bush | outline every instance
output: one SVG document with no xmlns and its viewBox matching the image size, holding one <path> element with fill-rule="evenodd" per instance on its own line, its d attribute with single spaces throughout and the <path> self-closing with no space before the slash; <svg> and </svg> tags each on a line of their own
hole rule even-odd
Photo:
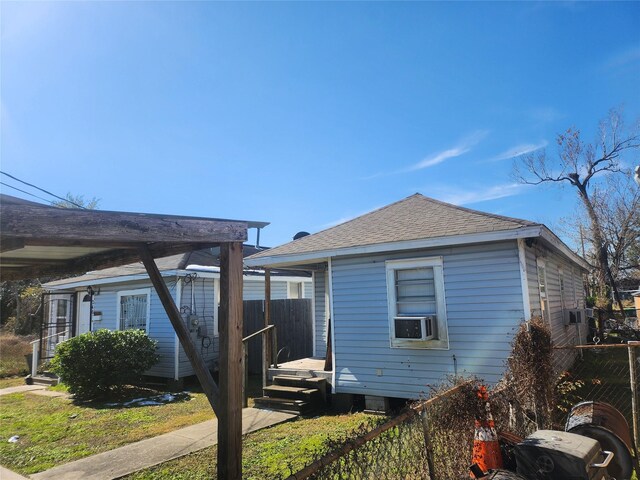
<svg viewBox="0 0 640 480">
<path fill-rule="evenodd" d="M 55 355 L 51 362 L 51 370 L 61 377 L 70 392 L 80 399 L 88 399 L 106 396 L 124 386 L 140 380 L 143 373 L 153 366 L 159 358 L 156 353 L 157 343 L 149 338 L 142 330 L 111 331 L 105 329 L 94 332 L 86 333 L 70 339 L 57 346 Z"/>
</svg>

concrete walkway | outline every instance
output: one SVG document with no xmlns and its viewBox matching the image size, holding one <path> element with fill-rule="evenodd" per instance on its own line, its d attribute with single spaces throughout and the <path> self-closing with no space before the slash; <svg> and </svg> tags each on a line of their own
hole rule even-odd
<svg viewBox="0 0 640 480">
<path fill-rule="evenodd" d="M 0 479 L 3 480 L 28 480 L 27 478 L 1 466 L 0 467 Z"/>
<path fill-rule="evenodd" d="M 0 389 L 0 396 L 16 393 L 33 391 L 46 389 L 49 386 L 45 385 L 21 385 L 19 386 L 11 387 Z"/>
<path fill-rule="evenodd" d="M 177 458 L 213 445 L 217 443 L 218 421 L 215 419 L 121 447 L 116 449 L 62 465 L 34 475 L 29 478 L 40 480 L 50 479 L 63 480 L 112 480 L 149 467 Z M 249 408 L 244 408 L 242 421 L 243 433 L 248 433 L 292 419 L 295 415 L 279 412 Z"/>
</svg>

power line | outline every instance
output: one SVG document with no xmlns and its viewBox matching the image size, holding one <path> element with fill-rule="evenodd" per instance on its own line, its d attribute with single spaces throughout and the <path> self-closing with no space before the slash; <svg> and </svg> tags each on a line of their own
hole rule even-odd
<svg viewBox="0 0 640 480">
<path fill-rule="evenodd" d="M 18 188 L 8 184 L 0 181 L 0 185 L 4 185 L 5 186 L 16 190 L 26 194 L 47 202 L 51 202 L 50 201 L 42 197 L 40 197 L 34 194 L 24 190 Z"/>
<path fill-rule="evenodd" d="M 19 182 L 41 191 L 58 199 L 71 204 L 77 207 L 82 209 L 86 209 L 85 207 L 67 199 L 54 194 L 44 189 L 32 184 L 22 180 L 14 176 L 0 170 L 0 173 L 5 175 Z"/>
</svg>

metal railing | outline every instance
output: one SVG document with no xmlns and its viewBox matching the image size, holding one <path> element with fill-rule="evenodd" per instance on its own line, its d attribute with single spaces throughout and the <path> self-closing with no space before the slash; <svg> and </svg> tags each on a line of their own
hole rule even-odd
<svg viewBox="0 0 640 480">
<path fill-rule="evenodd" d="M 248 391 L 249 363 L 249 354 L 248 341 L 260 334 L 262 343 L 262 384 L 263 388 L 267 386 L 268 369 L 271 363 L 271 358 L 273 358 L 273 368 L 278 368 L 277 359 L 277 345 L 277 330 L 275 325 L 270 325 L 253 333 L 242 339 L 243 345 L 243 367 L 244 373 L 242 386 L 243 408 L 248 407 Z M 268 354 L 269 336 L 271 341 L 271 355 Z"/>
<path fill-rule="evenodd" d="M 32 349 L 31 376 L 36 376 L 39 362 L 40 358 L 40 345 L 49 340 L 47 343 L 47 351 L 53 351 L 62 341 L 66 340 L 65 336 L 69 334 L 69 330 L 65 330 L 65 331 L 53 334 L 30 342 Z M 57 341 L 53 342 L 49 339 L 56 338 L 57 336 Z"/>
</svg>

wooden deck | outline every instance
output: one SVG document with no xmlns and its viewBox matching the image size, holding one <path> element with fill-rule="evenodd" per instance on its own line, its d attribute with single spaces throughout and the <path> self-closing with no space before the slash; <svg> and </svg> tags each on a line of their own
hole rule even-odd
<svg viewBox="0 0 640 480">
<path fill-rule="evenodd" d="M 325 378 L 329 384 L 331 384 L 332 378 L 332 371 L 324 371 L 325 359 L 320 357 L 309 357 L 279 364 L 277 368 L 269 368 L 269 379 L 271 379 L 277 375 L 290 375 L 302 377 L 316 377 Z"/>
</svg>

